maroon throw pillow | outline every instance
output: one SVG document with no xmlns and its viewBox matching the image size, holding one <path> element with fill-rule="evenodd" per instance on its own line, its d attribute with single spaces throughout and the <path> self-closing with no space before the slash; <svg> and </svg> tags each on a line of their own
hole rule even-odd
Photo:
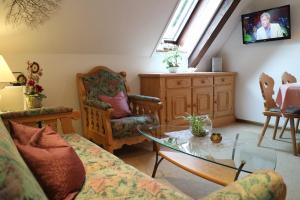
<svg viewBox="0 0 300 200">
<path fill-rule="evenodd" d="M 85 179 L 85 169 L 80 159 L 75 152 L 72 147 L 69 146 L 67 142 L 63 140 L 60 136 L 49 127 L 45 127 L 37 131 L 36 128 L 32 129 L 20 124 L 14 123 L 11 123 L 14 132 L 12 135 L 15 143 L 21 155 L 47 195 L 49 199 L 53 200 L 70 199 L 74 199 L 83 186 Z M 31 135 L 31 137 L 26 137 L 27 141 L 26 142 L 21 134 L 24 134 L 27 136 Z M 25 133 L 24 130 L 29 131 Z"/>
<path fill-rule="evenodd" d="M 112 117 L 113 118 L 120 118 L 128 116 L 132 114 L 129 107 L 128 102 L 127 95 L 123 94 L 125 93 L 121 91 L 116 96 L 112 97 L 107 96 L 103 95 L 100 95 L 99 98 L 102 101 L 111 104 L 112 108 L 113 108 Z"/>
<path fill-rule="evenodd" d="M 10 121 L 10 125 L 12 137 L 13 138 L 17 140 L 22 144 L 27 144 L 30 139 L 33 135 L 42 130 L 39 128 L 37 128 L 29 126 L 25 126 L 21 124 L 17 123 L 13 121 Z M 16 133 L 18 134 L 15 134 Z"/>
</svg>

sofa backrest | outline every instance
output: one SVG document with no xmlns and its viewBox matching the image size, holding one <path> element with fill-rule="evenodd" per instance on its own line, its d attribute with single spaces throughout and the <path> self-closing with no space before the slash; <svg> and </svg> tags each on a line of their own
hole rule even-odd
<svg viewBox="0 0 300 200">
<path fill-rule="evenodd" d="M 0 119 L 0 199 L 37 199 L 42 200 L 47 198 L 39 184 L 25 163 L 18 151 L 12 139 L 1 118 Z"/>
</svg>

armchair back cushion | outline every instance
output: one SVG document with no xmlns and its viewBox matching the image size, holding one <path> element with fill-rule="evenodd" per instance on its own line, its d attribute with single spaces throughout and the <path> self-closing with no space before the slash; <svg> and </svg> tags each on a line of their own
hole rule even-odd
<svg viewBox="0 0 300 200">
<path fill-rule="evenodd" d="M 127 95 L 126 87 L 124 78 L 119 74 L 103 69 L 102 69 L 94 73 L 84 76 L 83 79 L 84 86 L 87 93 L 87 100 L 98 100 L 99 96 L 102 95 L 112 97 L 116 96 L 119 92 L 123 92 Z"/>
</svg>

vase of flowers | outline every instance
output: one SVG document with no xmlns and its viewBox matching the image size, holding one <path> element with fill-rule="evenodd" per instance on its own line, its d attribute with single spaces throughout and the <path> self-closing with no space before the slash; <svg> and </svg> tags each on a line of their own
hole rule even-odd
<svg viewBox="0 0 300 200">
<path fill-rule="evenodd" d="M 26 104 L 28 109 L 37 108 L 43 107 L 42 106 L 42 100 L 47 97 L 42 92 L 44 91 L 43 87 L 39 84 L 40 79 L 43 73 L 42 70 L 37 62 L 33 62 L 33 63 L 28 62 L 27 72 L 28 72 L 27 76 L 26 91 L 25 93 L 26 97 Z"/>
<path fill-rule="evenodd" d="M 166 67 L 169 71 L 171 73 L 176 73 L 178 69 L 180 66 L 180 61 L 182 60 L 182 56 L 180 50 L 179 52 L 179 47 L 175 45 L 172 49 L 167 52 L 166 53 L 165 57 L 163 61 L 166 65 Z"/>
<path fill-rule="evenodd" d="M 182 116 L 182 118 L 190 123 L 190 130 L 191 132 L 194 136 L 203 137 L 211 133 L 212 129 L 212 122 L 210 119 L 208 115 L 195 115 L 187 114 L 187 116 Z"/>
</svg>

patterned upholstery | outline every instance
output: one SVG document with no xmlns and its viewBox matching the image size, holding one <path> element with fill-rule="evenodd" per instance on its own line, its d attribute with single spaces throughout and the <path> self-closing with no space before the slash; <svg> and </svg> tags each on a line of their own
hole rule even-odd
<svg viewBox="0 0 300 200">
<path fill-rule="evenodd" d="M 94 107 L 101 109 L 106 110 L 110 108 L 112 108 L 112 106 L 108 103 L 98 100 L 87 100 L 85 103 L 86 105 Z"/>
<path fill-rule="evenodd" d="M 31 172 L 23 160 L 15 146 L 0 117 L 0 199 L 36 199 L 43 200 L 47 198 L 40 186 Z"/>
<path fill-rule="evenodd" d="M 213 193 L 202 199 L 203 200 L 215 200 L 219 199 L 230 200 L 271 200 L 284 199 L 285 197 L 286 187 L 283 181 L 282 177 L 273 171 L 269 170 L 270 171 L 259 171 L 246 177 L 239 180 L 220 190 Z"/>
<path fill-rule="evenodd" d="M 102 70 L 97 73 L 87 76 L 83 77 L 83 80 L 85 88 L 88 94 L 87 95 L 87 99 L 90 100 L 98 100 L 99 95 L 111 96 L 112 97 L 114 96 L 121 91 L 125 92 L 126 93 L 125 81 L 121 75 L 119 74 L 110 72 L 105 70 Z"/>
<path fill-rule="evenodd" d="M 118 139 L 130 136 L 135 136 L 139 135 L 136 129 L 137 125 L 148 124 L 158 124 L 158 123 L 155 118 L 151 115 L 141 115 L 137 116 L 131 116 L 118 119 L 112 119 L 111 121 L 112 133 L 114 138 Z"/>
<path fill-rule="evenodd" d="M 128 165 L 113 155 L 107 152 L 91 142 L 76 134 L 70 134 L 62 136 L 74 149 L 81 159 L 85 167 L 86 173 L 86 181 L 81 191 L 76 198 L 76 200 L 95 199 L 164 199 L 181 200 L 190 199 L 189 197 L 166 186 L 161 184 L 155 180 L 144 174 L 133 167 Z"/>
</svg>

